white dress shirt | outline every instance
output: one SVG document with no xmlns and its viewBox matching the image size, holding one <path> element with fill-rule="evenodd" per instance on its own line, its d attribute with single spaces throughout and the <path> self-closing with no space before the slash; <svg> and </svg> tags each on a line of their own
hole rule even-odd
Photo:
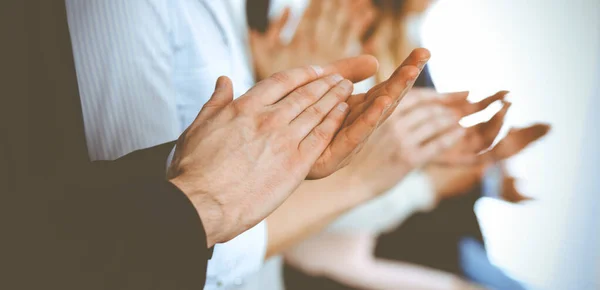
<svg viewBox="0 0 600 290">
<path fill-rule="evenodd" d="M 379 197 L 345 214 L 330 226 L 326 231 L 340 231 L 359 230 L 378 233 L 398 225 L 413 213 L 430 209 L 435 205 L 435 193 L 426 175 L 421 172 L 413 172 L 393 188 Z M 220 7 L 230 12 L 227 18 L 223 16 L 222 20 L 229 20 L 230 24 L 220 22 L 223 27 L 234 25 L 231 30 L 235 34 L 226 34 L 227 37 L 233 37 L 238 39 L 228 39 L 227 42 L 235 43 L 245 47 L 237 51 L 240 55 L 233 58 L 246 60 L 245 66 L 253 70 L 248 45 L 247 25 L 245 11 L 246 0 L 207 0 L 216 11 Z M 246 279 L 246 283 L 241 284 L 237 289 L 258 289 L 271 290 L 282 289 L 283 285 L 281 274 L 281 257 L 274 257 L 262 268 L 260 272 Z M 269 16 L 273 19 L 279 16 L 285 7 L 291 7 L 290 19 L 282 33 L 283 40 L 291 40 L 309 0 L 271 0 Z M 376 83 L 373 77 L 355 85 L 355 93 L 365 92 Z"/>
<path fill-rule="evenodd" d="M 221 75 L 227 75 L 233 80 L 235 97 L 244 92 L 254 83 L 252 72 L 238 56 L 243 55 L 242 48 L 235 37 L 231 37 L 231 27 L 216 21 L 226 16 L 224 9 L 212 9 L 211 4 L 196 0 L 146 0 L 126 1 L 114 0 L 92 1 L 66 0 L 67 10 L 80 91 L 88 149 L 91 159 L 115 159 L 132 151 L 175 140 L 194 119 L 202 106 L 212 94 L 216 80 Z M 218 289 L 242 283 L 245 276 L 258 270 L 263 263 L 267 244 L 266 226 L 263 222 L 228 242 L 215 245 L 213 257 L 208 264 L 206 289 Z"/>
</svg>

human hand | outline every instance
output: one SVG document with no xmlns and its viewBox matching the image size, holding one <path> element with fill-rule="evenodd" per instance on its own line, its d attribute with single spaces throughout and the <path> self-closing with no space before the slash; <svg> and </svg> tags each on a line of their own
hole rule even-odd
<svg viewBox="0 0 600 290">
<path fill-rule="evenodd" d="M 487 168 L 496 163 L 507 159 L 517 154 L 529 145 L 545 136 L 550 131 L 550 126 L 545 124 L 536 124 L 525 128 L 515 129 L 511 129 L 507 135 L 495 146 L 480 157 L 481 162 L 469 165 L 458 165 L 448 166 L 436 164 L 431 164 L 425 167 L 425 171 L 429 176 L 431 180 L 439 199 L 443 199 L 455 196 L 468 191 L 481 181 Z M 505 168 L 502 167 L 503 171 L 502 190 L 501 194 L 503 199 L 512 202 L 517 202 L 529 199 L 519 192 L 514 185 L 515 179 L 507 173 Z"/>
<path fill-rule="evenodd" d="M 367 142 L 364 148 L 348 166 L 344 172 L 354 180 L 360 180 L 366 190 L 360 190 L 371 194 L 380 194 L 391 188 L 412 170 L 421 166 L 451 147 L 463 137 L 464 129 L 458 124 L 459 118 L 451 109 L 437 102 L 426 102 L 422 101 L 424 94 L 410 92 L 390 117 L 373 135 Z M 466 93 L 453 93 L 449 94 L 438 94 L 434 97 L 438 100 L 447 100 L 459 98 L 465 98 Z"/>
<path fill-rule="evenodd" d="M 271 22 L 265 33 L 249 30 L 249 42 L 252 53 L 257 80 L 263 79 L 273 73 L 282 70 L 303 65 L 318 64 L 325 64 L 338 59 L 358 55 L 361 51 L 360 38 L 373 18 L 374 10 L 371 6 L 370 1 L 363 0 L 353 1 L 331 0 L 310 1 L 310 2 L 290 43 L 283 43 L 280 36 L 282 30 L 288 21 L 290 11 L 287 7 L 279 18 Z"/>
<path fill-rule="evenodd" d="M 501 109 L 489 120 L 470 127 L 466 129 L 466 133 L 462 140 L 444 154 L 433 161 L 435 163 L 449 165 L 470 165 L 478 163 L 482 163 L 485 157 L 481 153 L 490 147 L 499 134 L 504 122 L 505 117 L 512 103 L 503 100 L 508 93 L 507 91 L 500 91 L 494 95 L 484 99 L 476 103 L 469 103 L 466 99 L 462 100 L 458 99 L 445 101 L 445 106 L 452 109 L 461 118 L 483 110 L 496 101 L 501 101 L 503 105 Z"/>
<path fill-rule="evenodd" d="M 429 50 L 421 48 L 413 51 L 409 56 L 394 72 L 389 78 L 375 86 L 366 93 L 353 95 L 348 98 L 349 113 L 341 129 L 329 146 L 315 164 L 307 178 L 314 179 L 325 177 L 348 164 L 361 149 L 374 129 L 378 128 L 393 112 L 403 98 L 411 88 L 430 56 Z M 383 115 L 377 114 L 383 110 Z"/>
<path fill-rule="evenodd" d="M 313 67 L 302 67 L 275 74 L 259 83 L 238 99 L 233 100 L 231 83 L 227 77 L 220 78 L 213 96 L 204 106 L 194 122 L 179 138 L 176 151 L 168 172 L 169 180 L 186 193 L 201 215 L 209 245 L 228 240 L 259 222 L 284 201 L 287 197 L 309 173 L 317 159 L 325 159 L 321 155 L 344 121 L 349 110 L 345 102 L 352 92 L 352 81 L 359 81 L 374 74 L 378 63 L 373 57 L 365 56 L 339 61 L 323 68 Z M 358 117 L 368 121 L 346 126 L 349 131 L 360 136 L 369 135 L 385 111 L 383 106 L 370 106 Z M 352 139 L 338 147 L 352 152 Z M 332 149 L 331 156 L 344 159 L 343 155 Z"/>
</svg>

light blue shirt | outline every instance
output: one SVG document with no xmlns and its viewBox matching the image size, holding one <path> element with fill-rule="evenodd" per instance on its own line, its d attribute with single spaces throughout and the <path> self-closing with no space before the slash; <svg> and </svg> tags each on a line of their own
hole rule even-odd
<svg viewBox="0 0 600 290">
<path fill-rule="evenodd" d="M 241 66 L 245 59 L 237 59 L 235 49 L 243 49 L 243 45 L 231 42 L 225 35 L 231 32 L 217 20 L 226 16 L 224 9 L 212 9 L 211 4 L 198 0 L 108 0 L 96 1 L 66 0 L 67 10 L 83 111 L 84 122 L 89 153 L 92 159 L 114 159 L 133 151 L 177 139 L 181 133 L 195 118 L 202 106 L 211 97 L 217 77 L 228 75 L 233 81 L 236 97 L 246 91 L 255 81 L 247 65 Z M 229 242 L 216 245 L 213 256 L 208 265 L 206 289 L 228 288 L 243 283 L 246 276 L 257 271 L 263 263 L 267 244 L 266 226 L 263 222 Z"/>
</svg>

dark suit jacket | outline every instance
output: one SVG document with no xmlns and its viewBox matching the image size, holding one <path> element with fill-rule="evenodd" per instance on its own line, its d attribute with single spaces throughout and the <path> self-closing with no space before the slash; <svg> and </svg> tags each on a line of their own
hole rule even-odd
<svg viewBox="0 0 600 290">
<path fill-rule="evenodd" d="M 0 267 L 0 289 L 201 289 L 204 284 L 208 251 L 201 221 L 194 207 L 182 192 L 165 180 L 166 158 L 173 147 L 172 143 L 132 153 L 116 161 L 90 162 L 87 154 L 78 91 L 64 2 L 59 0 L 2 0 L 0 4 L 0 56 L 1 86 L 0 186 L 2 213 Z"/>
</svg>

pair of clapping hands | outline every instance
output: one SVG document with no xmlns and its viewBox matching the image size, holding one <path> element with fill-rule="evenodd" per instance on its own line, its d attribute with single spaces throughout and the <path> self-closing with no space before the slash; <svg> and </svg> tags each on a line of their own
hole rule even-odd
<svg viewBox="0 0 600 290">
<path fill-rule="evenodd" d="M 173 160 L 168 171 L 168 179 L 186 194 L 199 213 L 207 236 L 208 246 L 227 241 L 260 222 L 274 210 L 306 179 L 324 178 L 350 163 L 353 168 L 368 167 L 362 161 L 372 153 L 383 149 L 400 153 L 412 151 L 407 167 L 416 167 L 436 157 L 438 162 L 475 162 L 483 156 L 490 158 L 488 154 L 478 155 L 480 149 L 486 147 L 484 141 L 478 146 L 467 146 L 470 150 L 454 149 L 455 144 L 465 143 L 471 144 L 482 135 L 478 127 L 462 129 L 451 112 L 469 113 L 472 105 L 456 96 L 448 99 L 413 97 L 394 114 L 395 109 L 410 89 L 429 58 L 429 51 L 417 48 L 389 79 L 377 85 L 366 93 L 352 95 L 353 83 L 372 76 L 377 70 L 378 63 L 372 56 L 362 56 L 341 60 L 323 67 L 311 66 L 296 68 L 277 73 L 261 81 L 238 99 L 233 100 L 232 84 L 227 77 L 219 78 L 213 95 L 201 110 L 196 119 L 179 138 Z M 417 137 L 407 137 L 403 147 L 376 148 L 377 142 L 367 142 L 374 131 L 386 137 L 388 130 L 375 130 L 383 124 L 387 127 L 404 125 Z M 422 111 L 424 115 L 403 123 L 404 118 Z M 433 130 L 420 126 L 419 118 L 435 126 Z M 433 103 L 440 106 L 416 110 Z M 369 148 L 357 156 L 366 143 Z M 393 121 L 383 122 L 393 114 Z"/>
<path fill-rule="evenodd" d="M 305 178 L 314 179 L 326 177 L 348 163 L 375 129 L 388 117 L 412 85 L 429 57 L 429 51 L 419 48 L 412 53 L 389 80 L 375 87 L 365 94 L 352 95 L 353 87 L 352 83 L 372 76 L 377 70 L 377 61 L 372 56 L 362 56 L 342 60 L 323 67 L 307 66 L 279 72 L 260 82 L 239 98 L 233 100 L 232 84 L 226 76 L 218 79 L 214 93 L 193 122 L 179 138 L 174 156 L 168 171 L 168 179 L 186 194 L 198 211 L 207 235 L 208 246 L 227 241 L 261 221 L 282 203 Z"/>
</svg>

